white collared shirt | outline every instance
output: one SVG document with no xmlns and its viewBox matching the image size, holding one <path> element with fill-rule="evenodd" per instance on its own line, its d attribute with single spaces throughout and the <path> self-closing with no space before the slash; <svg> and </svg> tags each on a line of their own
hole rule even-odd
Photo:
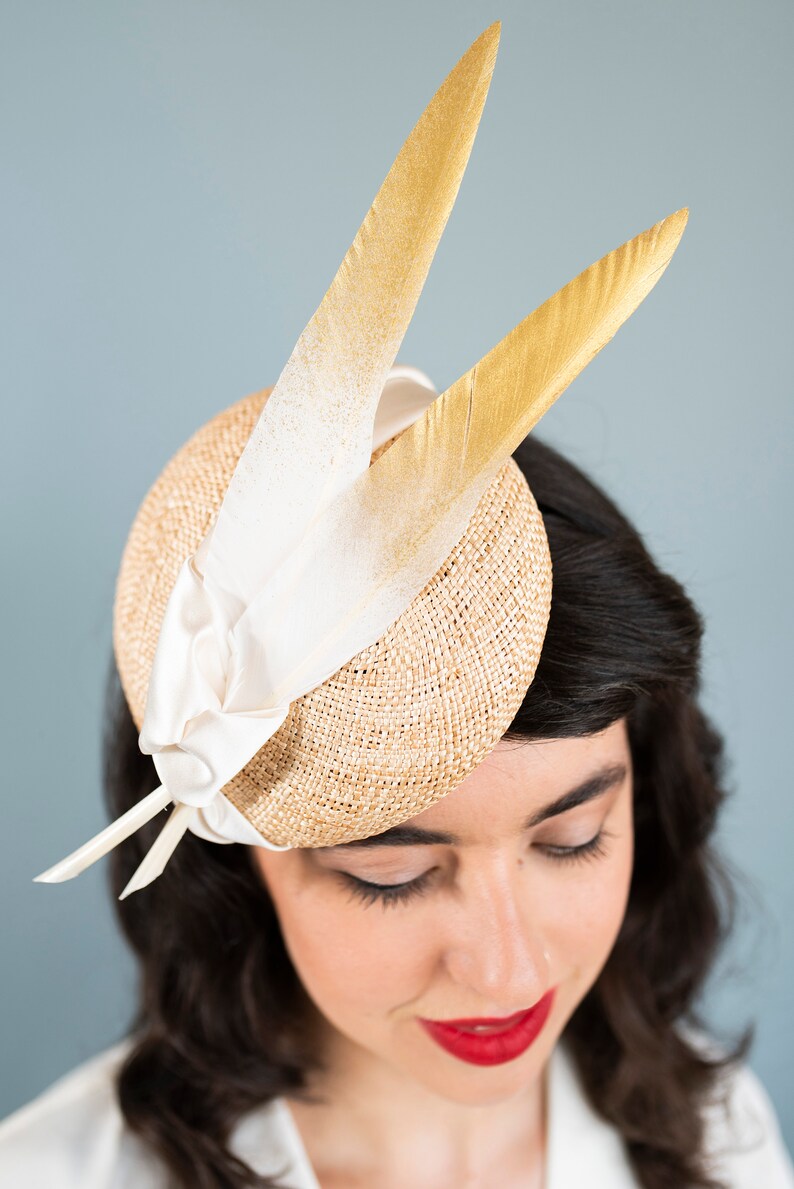
<svg viewBox="0 0 794 1189">
<path fill-rule="evenodd" d="M 128 1130 L 116 1102 L 113 1077 L 131 1042 L 125 1040 L 81 1065 L 0 1124 L 0 1185 L 9 1189 L 164 1189 L 168 1179 L 156 1156 Z M 545 1189 L 638 1189 L 618 1131 L 595 1114 L 581 1088 L 575 1067 L 564 1042 L 555 1048 L 548 1066 L 548 1139 Z M 794 1168 L 781 1138 L 774 1110 L 757 1076 L 746 1066 L 737 1067 L 725 1085 L 727 1108 L 712 1104 L 707 1113 L 707 1150 L 713 1173 L 732 1189 L 794 1189 Z M 247 1114 L 234 1128 L 231 1149 L 261 1175 L 282 1172 L 282 1180 L 293 1189 L 320 1189 L 287 1102 L 281 1097 Z"/>
</svg>

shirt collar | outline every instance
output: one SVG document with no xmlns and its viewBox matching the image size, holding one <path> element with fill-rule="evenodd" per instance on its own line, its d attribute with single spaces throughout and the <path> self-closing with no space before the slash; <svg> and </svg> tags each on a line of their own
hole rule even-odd
<svg viewBox="0 0 794 1189">
<path fill-rule="evenodd" d="M 545 1189 L 569 1189 L 573 1185 L 587 1184 L 588 1189 L 636 1189 L 637 1185 L 619 1133 L 613 1125 L 597 1115 L 586 1096 L 567 1042 L 563 1039 L 557 1045 L 549 1061 L 547 1091 L 547 1164 Z"/>
</svg>

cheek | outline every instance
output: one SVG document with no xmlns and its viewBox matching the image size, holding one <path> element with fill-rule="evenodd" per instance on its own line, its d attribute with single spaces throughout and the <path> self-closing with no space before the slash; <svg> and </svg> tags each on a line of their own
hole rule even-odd
<svg viewBox="0 0 794 1189">
<path fill-rule="evenodd" d="M 633 861 L 633 843 L 631 832 L 627 830 L 611 840 L 609 856 L 570 872 L 565 880 L 560 881 L 560 890 L 548 935 L 565 969 L 579 981 L 591 983 L 604 965 L 618 935 L 627 905 Z"/>
<path fill-rule="evenodd" d="M 363 905 L 328 878 L 284 882 L 269 880 L 269 889 L 276 908 L 284 941 L 302 984 L 323 1015 L 346 1032 L 347 1021 L 354 1021 L 356 1031 L 370 1018 L 383 1016 L 418 997 L 432 976 L 436 959 L 431 942 L 433 932 L 422 925 L 421 912 L 400 907 L 383 909 L 379 904 Z"/>
</svg>

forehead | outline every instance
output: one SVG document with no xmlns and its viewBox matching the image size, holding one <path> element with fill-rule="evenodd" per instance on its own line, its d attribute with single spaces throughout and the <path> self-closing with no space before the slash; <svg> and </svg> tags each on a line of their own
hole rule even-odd
<svg viewBox="0 0 794 1189">
<path fill-rule="evenodd" d="M 555 801 L 599 772 L 621 766 L 631 773 L 631 757 L 625 718 L 596 734 L 572 738 L 532 741 L 502 739 L 462 784 L 435 804 L 410 819 L 410 824 L 427 829 L 444 830 L 465 836 L 473 827 L 479 837 L 485 823 L 515 829 L 517 817 L 523 819 Z"/>
</svg>

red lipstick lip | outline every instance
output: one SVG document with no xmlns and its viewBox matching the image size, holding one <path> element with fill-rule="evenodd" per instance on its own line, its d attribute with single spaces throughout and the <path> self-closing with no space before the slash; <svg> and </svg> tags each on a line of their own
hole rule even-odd
<svg viewBox="0 0 794 1189">
<path fill-rule="evenodd" d="M 501 1064 L 515 1059 L 528 1049 L 542 1029 L 553 1005 L 555 989 L 551 988 L 532 1008 L 509 1017 L 442 1020 L 419 1019 L 426 1032 L 444 1049 L 452 1055 L 469 1063 L 481 1065 Z M 474 1031 L 477 1027 L 488 1030 Z"/>
</svg>

